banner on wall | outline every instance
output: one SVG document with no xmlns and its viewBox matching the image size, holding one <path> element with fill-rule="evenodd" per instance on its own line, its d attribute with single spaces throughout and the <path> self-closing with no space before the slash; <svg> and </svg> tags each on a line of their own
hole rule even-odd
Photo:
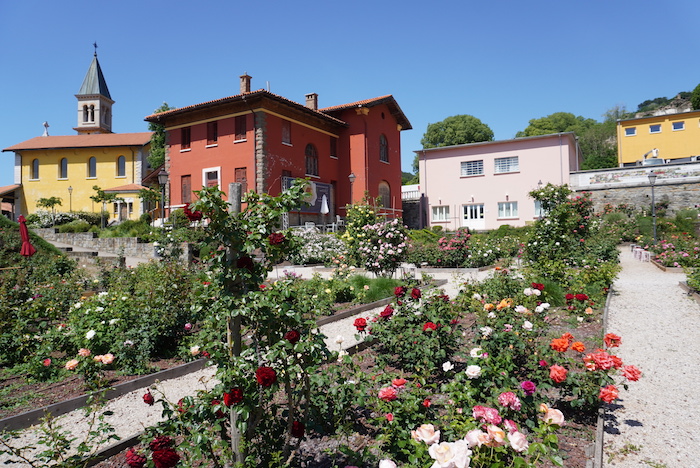
<svg viewBox="0 0 700 468">
<path fill-rule="evenodd" d="M 298 211 L 304 213 L 315 213 L 320 214 L 322 210 L 322 201 L 325 194 L 327 202 L 331 200 L 331 184 L 321 183 L 319 182 L 309 181 L 305 190 L 307 194 L 304 201 L 307 203 L 291 211 Z M 285 190 L 289 189 L 297 178 L 289 177 L 282 177 L 282 189 Z"/>
</svg>

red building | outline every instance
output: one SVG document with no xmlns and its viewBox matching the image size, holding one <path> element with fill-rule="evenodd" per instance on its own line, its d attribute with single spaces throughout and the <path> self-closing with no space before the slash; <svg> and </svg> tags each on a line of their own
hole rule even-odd
<svg viewBox="0 0 700 468">
<path fill-rule="evenodd" d="M 250 91 L 251 76 L 243 75 L 241 79 L 241 92 L 237 95 L 147 116 L 144 120 L 164 125 L 166 132 L 166 170 L 169 174 L 169 200 L 172 208 L 192 202 L 195 191 L 204 186 L 217 185 L 226 193 L 230 182 L 241 182 L 243 190 L 276 195 L 295 178 L 309 178 L 313 183 L 314 193 L 313 204 L 290 218 L 291 225 L 308 221 L 319 222 L 323 196 L 328 200 L 328 219 L 335 219 L 335 215 L 345 216 L 345 205 L 359 201 L 367 194 L 379 201 L 392 216 L 401 216 L 401 164 L 400 131 L 413 128 L 394 98 L 390 95 L 318 110 L 318 95 L 306 94 L 306 106 L 264 90 Z"/>
</svg>

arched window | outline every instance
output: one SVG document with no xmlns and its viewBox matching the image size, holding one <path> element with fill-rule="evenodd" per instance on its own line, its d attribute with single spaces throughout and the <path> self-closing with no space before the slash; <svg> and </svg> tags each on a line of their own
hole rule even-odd
<svg viewBox="0 0 700 468">
<path fill-rule="evenodd" d="M 39 160 L 35 158 L 32 162 L 31 171 L 31 179 L 39 179 Z"/>
<path fill-rule="evenodd" d="M 319 176 L 318 159 L 318 155 L 315 146 L 311 144 L 308 144 L 305 149 L 306 171 L 306 175 Z"/>
<path fill-rule="evenodd" d="M 67 158 L 63 158 L 60 160 L 59 171 L 59 178 L 62 179 L 67 179 L 68 177 L 68 163 Z"/>
<path fill-rule="evenodd" d="M 95 120 L 95 107 L 94 105 L 90 105 L 89 110 L 89 120 L 90 122 L 94 122 Z"/>
<path fill-rule="evenodd" d="M 90 178 L 96 178 L 96 158 L 94 157 L 90 157 L 88 163 L 87 177 Z"/>
<path fill-rule="evenodd" d="M 386 137 L 384 134 L 380 135 L 380 161 L 385 162 L 389 162 L 389 155 L 388 142 Z"/>
<path fill-rule="evenodd" d="M 119 156 L 117 160 L 117 177 L 124 177 L 126 176 L 125 157 L 126 156 Z"/>
<path fill-rule="evenodd" d="M 83 122 L 88 122 L 89 114 L 88 107 L 89 106 L 85 105 L 83 107 Z"/>
<path fill-rule="evenodd" d="M 391 208 L 391 192 L 389 184 L 385 180 L 379 183 L 378 191 L 378 195 L 379 201 L 383 207 L 387 208 Z"/>
</svg>

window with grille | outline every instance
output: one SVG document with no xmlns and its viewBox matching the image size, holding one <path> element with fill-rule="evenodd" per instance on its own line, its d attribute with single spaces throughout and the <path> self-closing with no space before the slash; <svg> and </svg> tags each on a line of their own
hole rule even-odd
<svg viewBox="0 0 700 468">
<path fill-rule="evenodd" d="M 469 161 L 461 162 L 461 169 L 460 173 L 461 177 L 481 175 L 485 174 L 484 173 L 484 169 L 483 160 L 479 160 L 477 161 Z"/>
<path fill-rule="evenodd" d="M 388 142 L 386 137 L 384 134 L 380 135 L 380 161 L 385 162 L 389 162 L 389 153 Z"/>
<path fill-rule="evenodd" d="M 494 170 L 495 173 L 500 173 L 519 172 L 519 165 L 518 156 L 512 156 L 514 157 L 496 158 L 494 161 L 495 165 Z"/>
</svg>

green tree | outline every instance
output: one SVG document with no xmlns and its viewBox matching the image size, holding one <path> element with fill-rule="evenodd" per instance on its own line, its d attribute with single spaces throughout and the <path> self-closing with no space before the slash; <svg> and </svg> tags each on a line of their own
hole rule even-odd
<svg viewBox="0 0 700 468">
<path fill-rule="evenodd" d="M 586 130 L 598 123 L 594 119 L 589 119 L 566 112 L 557 112 L 545 117 L 530 120 L 528 126 L 524 130 L 517 133 L 515 137 L 525 137 L 568 132 L 574 132 L 579 135 L 583 134 Z"/>
<path fill-rule="evenodd" d="M 49 198 L 39 198 L 36 203 L 37 207 L 44 208 L 51 210 L 52 214 L 52 224 L 55 224 L 55 206 L 62 206 L 62 198 L 53 196 Z"/>
<path fill-rule="evenodd" d="M 431 148 L 463 144 L 486 141 L 492 141 L 494 137 L 493 132 L 490 127 L 474 116 L 468 115 L 457 115 L 448 117 L 442 121 L 437 123 L 429 124 L 426 132 L 421 140 L 422 148 Z"/>
<path fill-rule="evenodd" d="M 90 199 L 97 203 L 102 203 L 102 208 L 101 215 L 102 221 L 101 225 L 103 229 L 105 227 L 106 211 L 106 204 L 110 202 L 125 201 L 121 198 L 117 197 L 116 193 L 105 193 L 99 186 L 95 185 L 92 189 L 96 191 L 96 195 L 90 196 Z"/>
<path fill-rule="evenodd" d="M 148 160 L 149 165 L 154 169 L 164 164 L 165 158 L 165 128 L 163 125 L 151 122 L 148 126 L 149 131 L 153 132 L 151 139 L 151 148 Z M 154 113 L 160 113 L 174 109 L 164 102 L 160 107 L 154 110 Z"/>
<path fill-rule="evenodd" d="M 494 135 L 490 127 L 474 116 L 462 114 L 448 117 L 440 122 L 429 124 L 421 140 L 422 148 L 432 148 L 487 141 L 493 141 Z M 415 154 L 412 166 L 415 177 L 415 183 L 417 183 L 419 168 L 419 155 Z"/>
<path fill-rule="evenodd" d="M 698 84 L 692 92 L 690 97 L 692 106 L 694 110 L 700 110 L 700 84 Z"/>
</svg>

